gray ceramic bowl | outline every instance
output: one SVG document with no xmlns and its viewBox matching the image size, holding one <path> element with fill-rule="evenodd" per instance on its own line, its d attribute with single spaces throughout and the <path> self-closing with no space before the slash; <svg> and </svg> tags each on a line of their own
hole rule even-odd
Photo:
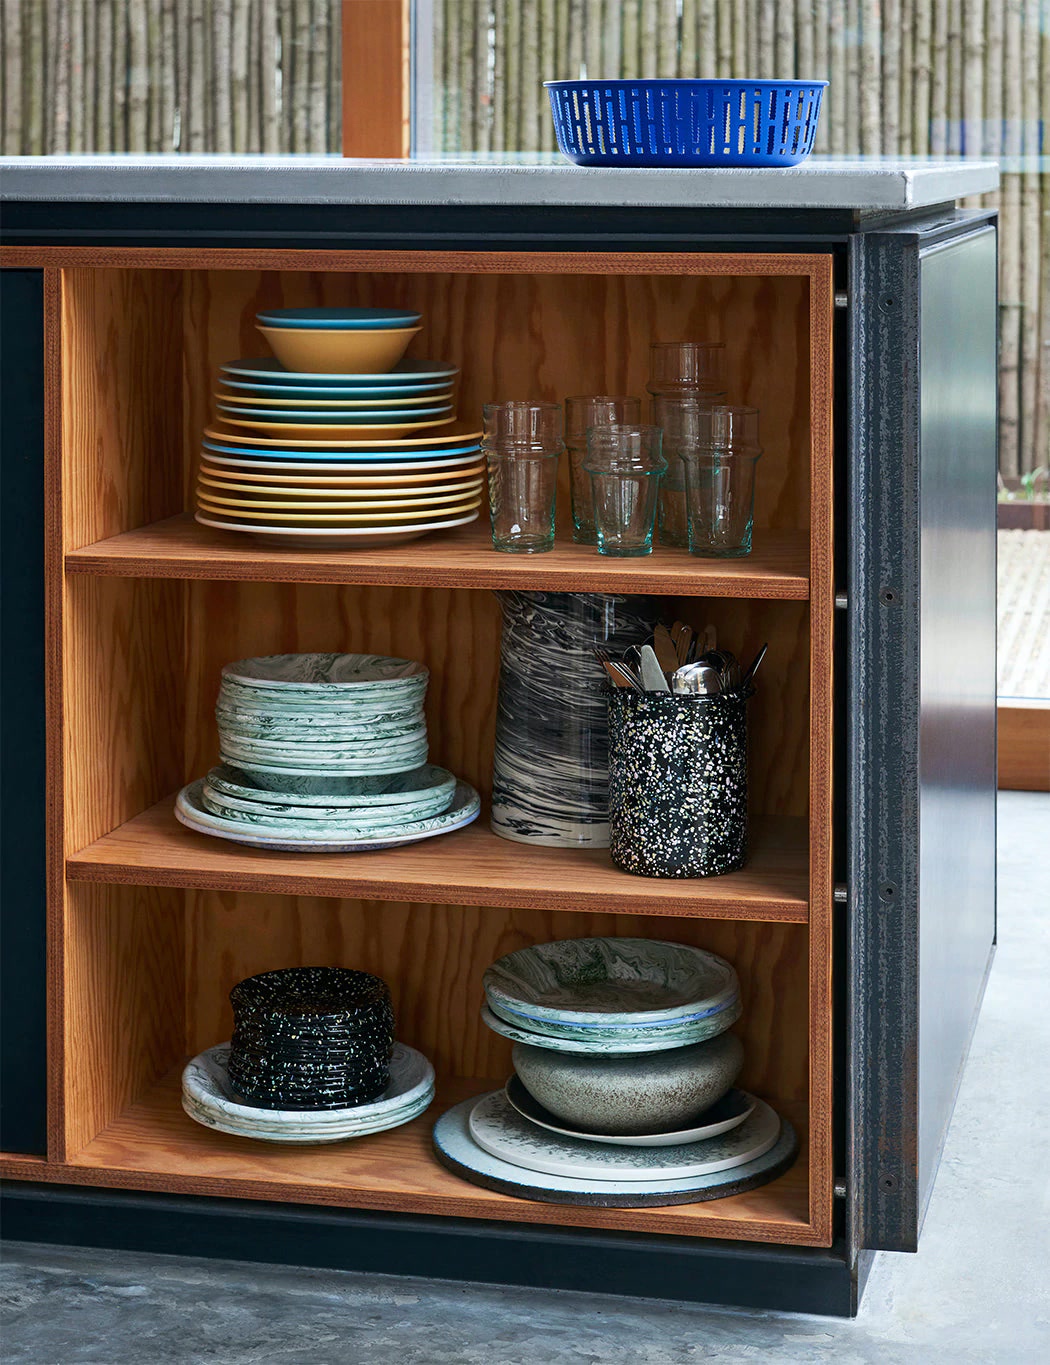
<svg viewBox="0 0 1050 1365">
<path fill-rule="evenodd" d="M 661 1052 L 627 1056 L 565 1054 L 518 1042 L 513 1049 L 514 1068 L 528 1091 L 549 1111 L 581 1131 L 622 1135 L 641 1134 L 683 1126 L 723 1097 L 736 1081 L 743 1063 L 743 1046 L 733 1034 L 727 1032 L 701 1043 Z"/>
</svg>

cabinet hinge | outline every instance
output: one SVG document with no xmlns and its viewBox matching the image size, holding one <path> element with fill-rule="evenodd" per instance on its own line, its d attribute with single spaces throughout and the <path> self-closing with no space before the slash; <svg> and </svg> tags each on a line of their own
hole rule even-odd
<svg viewBox="0 0 1050 1365">
<path fill-rule="evenodd" d="M 834 292 L 834 307 L 844 309 L 848 307 L 848 292 L 844 290 Z"/>
<path fill-rule="evenodd" d="M 839 1177 L 834 1180 L 833 1189 L 833 1194 L 836 1199 L 845 1199 L 847 1194 L 847 1185 L 844 1177 Z"/>
<path fill-rule="evenodd" d="M 846 592 L 836 592 L 834 596 L 834 605 L 836 609 L 845 610 L 848 608 L 848 596 Z"/>
<path fill-rule="evenodd" d="M 848 889 L 846 883 L 835 883 L 833 891 L 833 900 L 835 904 L 848 904 Z"/>
</svg>

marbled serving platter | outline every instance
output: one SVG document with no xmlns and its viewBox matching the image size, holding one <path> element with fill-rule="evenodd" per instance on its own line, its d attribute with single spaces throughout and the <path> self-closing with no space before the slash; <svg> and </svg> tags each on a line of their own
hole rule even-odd
<svg viewBox="0 0 1050 1365">
<path fill-rule="evenodd" d="M 723 1009 L 708 1019 L 685 1029 L 654 1029 L 613 1031 L 597 1030 L 601 1036 L 594 1037 L 589 1031 L 586 1037 L 576 1038 L 524 1028 L 501 1017 L 486 1005 L 482 1005 L 481 1016 L 487 1026 L 500 1035 L 515 1041 L 566 1053 L 585 1054 L 625 1054 L 651 1052 L 681 1047 L 717 1036 L 732 1026 L 742 1015 L 742 1006 L 738 997 L 726 1003 Z"/>
<path fill-rule="evenodd" d="M 479 1101 L 473 1097 L 445 1112 L 436 1122 L 433 1133 L 434 1151 L 442 1165 L 471 1183 L 528 1200 L 595 1207 L 652 1207 L 703 1202 L 744 1192 L 770 1182 L 790 1168 L 798 1153 L 797 1137 L 790 1123 L 781 1119 L 779 1137 L 765 1154 L 741 1166 L 701 1176 L 670 1180 L 594 1180 L 531 1172 L 486 1152 L 474 1140 L 469 1131 L 469 1116 Z"/>
<path fill-rule="evenodd" d="M 279 779 L 224 765 L 211 769 L 207 779 L 216 790 L 242 799 L 291 803 L 298 806 L 322 809 L 395 806 L 414 803 L 417 798 L 452 801 L 457 779 L 449 771 L 435 765 L 426 764 L 404 773 L 358 778 L 324 778 L 314 777 Z M 288 781 L 288 787 L 281 786 L 282 781 Z"/>
</svg>

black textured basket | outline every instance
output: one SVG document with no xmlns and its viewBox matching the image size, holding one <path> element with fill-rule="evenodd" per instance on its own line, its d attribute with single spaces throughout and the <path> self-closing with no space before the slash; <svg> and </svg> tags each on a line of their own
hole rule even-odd
<svg viewBox="0 0 1050 1365">
<path fill-rule="evenodd" d="M 248 1104 L 262 1108 L 288 1110 L 319 1110 L 351 1107 L 375 1100 L 389 1084 L 389 1062 L 394 1042 L 394 1018 L 387 984 L 373 974 L 341 968 L 290 968 L 263 973 L 240 982 L 229 992 L 235 1018 L 228 1066 L 231 1087 Z"/>
<path fill-rule="evenodd" d="M 610 800 L 611 855 L 616 865 L 626 872 L 652 877 L 687 878 L 720 875 L 741 868 L 746 861 L 748 829 L 746 703 L 752 691 L 715 697 L 687 696 L 609 688 Z"/>
</svg>

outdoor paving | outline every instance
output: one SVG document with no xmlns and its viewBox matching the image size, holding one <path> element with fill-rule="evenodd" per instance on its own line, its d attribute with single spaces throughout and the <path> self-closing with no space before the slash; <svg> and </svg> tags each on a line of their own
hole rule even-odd
<svg viewBox="0 0 1050 1365">
<path fill-rule="evenodd" d="M 998 692 L 1000 696 L 1050 698 L 1050 531 L 998 531 Z"/>
</svg>

